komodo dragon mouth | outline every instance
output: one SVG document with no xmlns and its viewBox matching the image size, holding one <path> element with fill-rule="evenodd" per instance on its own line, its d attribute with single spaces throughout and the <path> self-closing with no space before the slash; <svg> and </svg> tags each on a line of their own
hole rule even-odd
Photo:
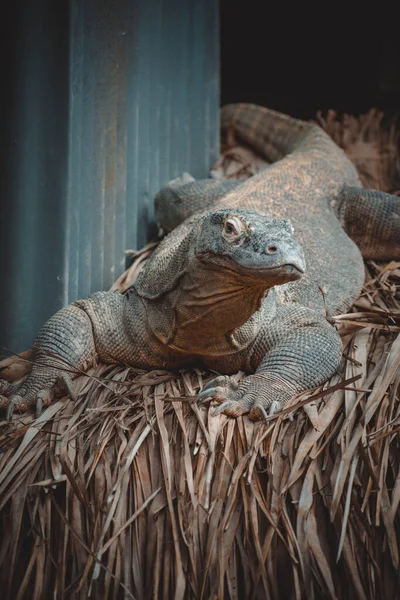
<svg viewBox="0 0 400 600">
<path fill-rule="evenodd" d="M 222 272 L 224 271 L 231 274 L 247 279 L 249 286 L 254 279 L 258 282 L 267 280 L 272 285 L 281 285 L 293 281 L 299 280 L 305 272 L 305 260 L 301 251 L 296 258 L 291 257 L 291 261 L 273 265 L 267 264 L 260 266 L 245 265 L 238 262 L 228 255 L 215 254 L 211 252 L 205 252 L 197 255 L 197 257 L 203 264 L 212 265 Z"/>
</svg>

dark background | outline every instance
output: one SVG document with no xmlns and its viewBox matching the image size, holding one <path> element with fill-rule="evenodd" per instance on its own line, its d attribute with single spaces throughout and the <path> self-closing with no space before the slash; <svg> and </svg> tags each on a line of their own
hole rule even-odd
<svg viewBox="0 0 400 600">
<path fill-rule="evenodd" d="M 304 4 L 287 2 L 275 3 L 257 0 L 221 0 L 221 104 L 240 101 L 254 102 L 303 118 L 313 118 L 317 110 L 335 109 L 340 112 L 361 113 L 374 106 L 392 113 L 397 112 L 400 102 L 400 42 L 395 5 L 391 3 L 359 4 L 360 11 L 351 13 L 351 2 L 345 8 L 335 3 L 315 3 L 315 10 L 304 9 Z"/>
</svg>

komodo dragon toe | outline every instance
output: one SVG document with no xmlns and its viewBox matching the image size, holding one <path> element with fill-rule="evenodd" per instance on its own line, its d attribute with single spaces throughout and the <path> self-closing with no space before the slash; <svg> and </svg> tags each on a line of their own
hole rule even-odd
<svg viewBox="0 0 400 600">
<path fill-rule="evenodd" d="M 65 391 L 71 399 L 75 400 L 75 396 L 71 378 L 68 373 L 60 372 L 57 367 L 53 368 L 46 367 L 42 369 L 40 373 L 35 376 L 34 385 L 30 384 L 26 385 L 22 384 L 18 385 L 9 384 L 0 388 L 0 409 L 6 409 L 6 417 L 9 421 L 13 416 L 14 412 L 23 413 L 32 407 L 35 409 L 36 416 L 39 417 L 43 409 L 51 404 L 54 398 L 56 392 Z"/>
<path fill-rule="evenodd" d="M 295 390 L 289 385 L 277 380 L 273 381 L 262 375 L 250 375 L 240 382 L 230 376 L 220 376 L 207 383 L 195 399 L 199 402 L 210 399 L 220 404 L 214 411 L 214 416 L 222 413 L 234 418 L 246 414 L 253 420 L 259 420 L 280 411 L 291 397 L 295 395 Z"/>
</svg>

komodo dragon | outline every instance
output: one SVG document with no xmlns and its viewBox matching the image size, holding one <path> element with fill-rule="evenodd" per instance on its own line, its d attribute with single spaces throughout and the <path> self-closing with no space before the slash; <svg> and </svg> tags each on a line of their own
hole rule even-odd
<svg viewBox="0 0 400 600">
<path fill-rule="evenodd" d="M 20 385 L 1 383 L 0 407 L 7 407 L 7 417 L 34 404 L 38 412 L 52 400 L 51 388 L 57 383 L 65 387 L 73 399 L 71 379 L 64 367 L 86 370 L 98 360 L 108 363 L 120 362 L 142 368 L 175 369 L 199 364 L 222 374 L 207 384 L 198 398 L 211 397 L 220 404 L 217 410 L 233 417 L 246 413 L 256 419 L 281 409 L 290 398 L 302 391 L 322 384 L 334 373 L 341 359 L 341 342 L 338 333 L 326 318 L 325 307 L 333 314 L 347 310 L 360 292 L 364 277 L 363 257 L 378 259 L 400 259 L 400 199 L 385 193 L 363 189 L 355 169 L 343 152 L 317 125 L 300 121 L 268 109 L 248 104 L 225 106 L 222 111 L 222 131 L 229 130 L 273 164 L 246 181 L 176 181 L 162 189 L 156 200 L 160 222 L 168 229 L 186 219 L 163 240 L 132 287 L 123 295 L 113 292 L 99 292 L 61 309 L 43 327 L 33 345 L 33 366 L 26 380 Z M 239 370 L 247 374 L 240 383 L 228 376 Z"/>
</svg>

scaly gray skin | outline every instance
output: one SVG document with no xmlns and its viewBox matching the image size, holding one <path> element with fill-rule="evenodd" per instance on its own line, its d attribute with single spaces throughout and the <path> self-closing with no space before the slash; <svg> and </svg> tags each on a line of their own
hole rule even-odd
<svg viewBox="0 0 400 600">
<path fill-rule="evenodd" d="M 341 343 L 338 334 L 325 318 L 326 305 L 332 314 L 346 310 L 361 291 L 364 274 L 361 252 L 345 232 L 349 233 L 362 249 L 364 256 L 379 259 L 400 258 L 400 201 L 396 196 L 362 189 L 356 171 L 345 155 L 319 127 L 254 105 L 231 105 L 222 110 L 222 132 L 233 134 L 274 163 L 264 171 L 245 181 L 194 181 L 189 175 L 172 182 L 157 195 L 156 206 L 160 222 L 168 229 L 184 221 L 160 244 L 136 282 L 124 296 L 114 293 L 100 292 L 62 309 L 47 322 L 34 342 L 32 371 L 21 386 L 2 383 L 0 401 L 10 417 L 14 409 L 23 411 L 36 403 L 37 410 L 51 401 L 51 388 L 59 381 L 72 394 L 71 378 L 59 365 L 83 371 L 97 361 L 126 363 L 137 367 L 173 369 L 200 364 L 223 374 L 208 384 L 198 398 L 211 397 L 221 404 L 218 410 L 232 416 L 248 413 L 252 419 L 280 409 L 295 394 L 323 383 L 333 374 L 341 359 Z M 229 375 L 241 369 L 248 375 L 238 384 Z"/>
</svg>

